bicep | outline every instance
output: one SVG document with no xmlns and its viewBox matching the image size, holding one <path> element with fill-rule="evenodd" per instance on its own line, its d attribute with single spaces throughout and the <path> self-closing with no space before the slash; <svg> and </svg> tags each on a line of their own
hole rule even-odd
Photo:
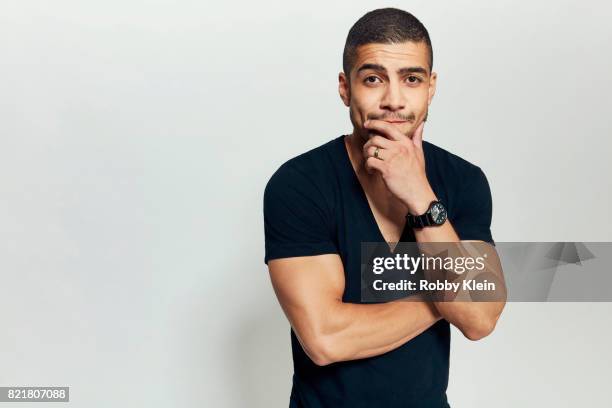
<svg viewBox="0 0 612 408">
<path fill-rule="evenodd" d="M 280 304 L 291 325 L 301 341 L 307 343 L 327 331 L 326 316 L 330 315 L 331 309 L 342 300 L 345 284 L 343 265 L 340 257 L 336 254 L 325 254 L 323 255 L 295 257 L 273 259 L 268 262 L 269 271 L 273 287 Z"/>
</svg>

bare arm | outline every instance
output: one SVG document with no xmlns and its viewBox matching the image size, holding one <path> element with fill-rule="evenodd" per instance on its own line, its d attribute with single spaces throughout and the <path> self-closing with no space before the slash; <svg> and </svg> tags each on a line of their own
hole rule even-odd
<svg viewBox="0 0 612 408">
<path fill-rule="evenodd" d="M 270 260 L 268 264 L 273 287 L 281 305 L 305 352 L 318 365 L 324 365 L 336 362 L 364 358 L 382 354 L 398 347 L 420 334 L 440 319 L 440 315 L 430 302 L 418 301 L 399 301 L 377 304 L 364 304 L 342 303 L 342 297 L 345 286 L 343 265 L 337 253 L 324 255 L 286 258 Z"/>
<path fill-rule="evenodd" d="M 479 340 L 490 334 L 494 329 L 505 306 L 506 298 L 506 290 L 500 260 L 494 247 L 483 243 L 479 249 L 487 248 L 487 255 L 485 265 L 486 270 L 491 273 L 497 278 L 498 288 L 495 297 L 500 301 L 476 302 L 470 300 L 469 294 L 462 290 L 457 293 L 453 301 L 441 301 L 433 302 L 436 308 L 444 319 L 455 326 L 470 340 Z M 460 242 L 459 238 L 451 225 L 450 221 L 439 227 L 432 227 L 415 230 L 416 242 Z M 459 245 L 454 249 L 461 250 L 461 246 Z M 458 257 L 463 254 L 454 254 Z"/>
<path fill-rule="evenodd" d="M 364 123 L 365 127 L 384 136 L 373 136 L 364 144 L 362 149 L 365 160 L 365 168 L 380 175 L 389 191 L 402 201 L 411 214 L 424 214 L 431 202 L 438 199 L 428 180 L 425 168 L 425 157 L 422 143 L 424 119 L 409 138 L 396 127 L 382 120 L 371 119 Z M 456 326 L 468 339 L 477 340 L 484 337 L 492 332 L 505 304 L 505 296 L 502 302 L 463 302 L 459 301 L 443 302 L 433 302 L 444 319 Z M 489 204 L 490 190 L 483 172 L 472 168 L 472 179 L 479 189 L 485 189 L 488 196 L 480 202 L 464 202 L 460 208 L 465 218 L 472 220 L 478 215 L 488 216 L 490 225 L 491 209 Z M 449 220 L 442 225 L 415 229 L 416 242 L 459 242 L 460 239 Z M 500 267 L 497 271 L 491 268 L 490 272 L 502 278 Z M 465 189 L 475 187 L 471 185 L 461 187 Z M 493 249 L 494 257 L 497 258 L 497 253 Z M 498 259 L 494 264 L 500 263 Z"/>
</svg>

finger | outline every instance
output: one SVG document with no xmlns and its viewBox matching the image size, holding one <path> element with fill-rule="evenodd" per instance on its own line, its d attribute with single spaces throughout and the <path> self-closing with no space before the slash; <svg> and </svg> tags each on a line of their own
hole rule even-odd
<svg viewBox="0 0 612 408">
<path fill-rule="evenodd" d="M 384 160 L 389 156 L 384 152 L 389 152 L 388 150 L 380 148 L 381 147 L 375 146 L 369 146 L 366 150 L 364 154 L 366 158 L 372 157 L 376 158 L 380 160 Z M 378 155 L 376 152 L 378 148 Z"/>
<path fill-rule="evenodd" d="M 424 125 L 424 121 L 419 124 L 413 135 L 412 140 L 413 144 L 420 150 L 422 150 L 422 142 Z"/>
<path fill-rule="evenodd" d="M 396 126 L 384 121 L 380 120 L 370 119 L 363 124 L 366 129 L 376 131 L 386 137 L 390 140 L 401 141 L 406 137 L 403 134 Z"/>
<path fill-rule="evenodd" d="M 388 152 L 394 152 L 397 142 L 389 140 L 381 136 L 374 136 L 364 144 L 362 152 L 365 157 L 370 157 L 373 155 L 377 148 L 388 150 Z M 390 157 L 390 154 L 385 154 L 385 157 Z"/>
<path fill-rule="evenodd" d="M 385 175 L 387 171 L 387 165 L 384 161 L 377 159 L 373 157 L 370 157 L 366 160 L 365 165 L 366 168 L 370 174 L 374 171 L 378 171 L 381 175 Z"/>
<path fill-rule="evenodd" d="M 396 143 L 382 136 L 377 135 L 372 137 L 365 143 L 363 147 L 364 151 L 371 146 L 377 146 L 386 149 L 392 149 L 394 148 Z"/>
</svg>

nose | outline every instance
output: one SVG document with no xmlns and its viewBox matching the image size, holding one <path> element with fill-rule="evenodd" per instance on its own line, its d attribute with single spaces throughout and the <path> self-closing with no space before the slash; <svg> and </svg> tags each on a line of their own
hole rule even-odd
<svg viewBox="0 0 612 408">
<path fill-rule="evenodd" d="M 386 89 L 386 91 L 381 102 L 381 109 L 385 109 L 393 111 L 400 110 L 405 108 L 404 96 L 402 94 L 399 84 L 389 83 Z"/>
</svg>

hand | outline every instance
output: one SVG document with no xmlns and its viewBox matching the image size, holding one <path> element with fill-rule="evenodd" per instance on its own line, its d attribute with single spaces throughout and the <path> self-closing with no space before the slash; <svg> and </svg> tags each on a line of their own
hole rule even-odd
<svg viewBox="0 0 612 408">
<path fill-rule="evenodd" d="M 374 135 L 363 145 L 363 154 L 366 159 L 365 168 L 370 173 L 376 171 L 380 173 L 389 191 L 397 197 L 407 206 L 410 213 L 414 215 L 419 215 L 426 212 L 431 202 L 437 199 L 427 179 L 425 168 L 425 160 L 422 145 L 422 137 L 424 122 L 420 123 L 411 139 L 406 136 L 395 126 L 390 123 L 380 120 L 367 120 L 363 126 L 367 129 L 374 130 L 386 136 Z M 378 147 L 378 158 L 375 157 L 375 152 Z"/>
</svg>

